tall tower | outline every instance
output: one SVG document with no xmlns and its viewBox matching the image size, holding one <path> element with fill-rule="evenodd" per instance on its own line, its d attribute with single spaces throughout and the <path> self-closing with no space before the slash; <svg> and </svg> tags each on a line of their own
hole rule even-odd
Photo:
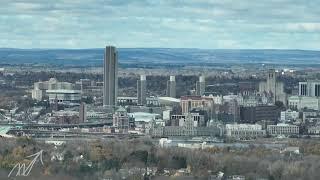
<svg viewBox="0 0 320 180">
<path fill-rule="evenodd" d="M 175 76 L 170 76 L 170 80 L 168 81 L 167 82 L 167 89 L 166 94 L 168 97 L 172 97 L 175 98 L 176 96 L 176 87 Z"/>
<path fill-rule="evenodd" d="M 80 123 L 82 123 L 86 122 L 87 112 L 86 104 L 85 103 L 81 103 L 80 106 L 79 115 L 79 119 Z"/>
<path fill-rule="evenodd" d="M 274 103 L 276 100 L 276 95 L 277 97 L 276 90 L 276 73 L 274 69 L 270 69 L 268 73 L 267 82 L 267 91 L 271 93 L 272 93 L 272 98 Z"/>
<path fill-rule="evenodd" d="M 114 106 L 117 104 L 118 78 L 118 74 L 117 76 L 118 70 L 118 60 L 116 48 L 112 46 L 108 46 L 105 48 L 104 59 L 104 80 L 103 99 L 103 105 L 106 106 Z"/>
<path fill-rule="evenodd" d="M 204 95 L 205 89 L 205 78 L 204 76 L 200 76 L 199 79 L 200 80 L 196 82 L 196 94 L 197 96 L 201 96 Z"/>
<path fill-rule="evenodd" d="M 138 104 L 141 105 L 146 105 L 146 87 L 147 83 L 146 81 L 146 77 L 145 75 L 141 75 L 140 78 L 141 79 L 137 81 L 137 90 Z"/>
<path fill-rule="evenodd" d="M 121 107 L 116 110 L 116 111 L 113 115 L 113 126 L 117 128 L 123 133 L 128 133 L 129 125 L 129 118 L 126 110 L 122 107 Z"/>
</svg>

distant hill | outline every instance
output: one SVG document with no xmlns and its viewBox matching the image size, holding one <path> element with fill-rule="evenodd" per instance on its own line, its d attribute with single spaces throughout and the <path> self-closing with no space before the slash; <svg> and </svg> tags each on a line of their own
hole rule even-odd
<svg viewBox="0 0 320 180">
<path fill-rule="evenodd" d="M 205 49 L 193 49 L 149 48 L 119 48 L 119 62 L 123 64 L 139 64 L 143 65 L 154 64 L 173 64 L 177 65 L 192 64 L 217 64 L 215 63 L 232 64 L 262 63 L 269 64 L 286 64 L 290 65 L 295 64 L 320 64 L 320 51 L 294 50 L 238 50 L 216 49 L 209 50 Z M 0 48 L 0 64 L 50 64 L 55 65 L 98 66 L 102 65 L 103 61 L 103 49 L 20 49 Z"/>
</svg>

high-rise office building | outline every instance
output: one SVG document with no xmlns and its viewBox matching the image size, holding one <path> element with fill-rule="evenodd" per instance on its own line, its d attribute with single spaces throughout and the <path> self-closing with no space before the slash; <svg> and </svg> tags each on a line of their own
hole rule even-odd
<svg viewBox="0 0 320 180">
<path fill-rule="evenodd" d="M 79 115 L 79 119 L 80 123 L 82 123 L 86 122 L 87 112 L 86 104 L 85 103 L 81 103 L 80 106 Z"/>
<path fill-rule="evenodd" d="M 320 81 L 318 80 L 314 81 L 300 82 L 299 83 L 299 96 L 305 96 L 316 97 L 320 97 Z"/>
<path fill-rule="evenodd" d="M 137 81 L 137 90 L 138 104 L 141 105 L 146 105 L 146 85 L 147 87 L 146 77 L 145 75 L 141 75 L 140 78 L 141 79 Z"/>
<path fill-rule="evenodd" d="M 117 52 L 115 47 L 111 46 L 107 46 L 105 50 L 104 57 L 104 80 L 103 99 L 103 105 L 106 106 L 115 106 L 117 102 L 118 80 L 118 74 L 117 76 L 118 70 L 118 65 Z"/>
<path fill-rule="evenodd" d="M 168 81 L 167 82 L 167 89 L 166 94 L 168 97 L 172 97 L 175 98 L 176 96 L 176 87 L 175 76 L 170 76 L 170 80 Z"/>
<path fill-rule="evenodd" d="M 196 82 L 196 95 L 200 96 L 204 95 L 205 89 L 205 78 L 204 76 L 200 76 L 199 79 L 200 80 Z"/>
</svg>

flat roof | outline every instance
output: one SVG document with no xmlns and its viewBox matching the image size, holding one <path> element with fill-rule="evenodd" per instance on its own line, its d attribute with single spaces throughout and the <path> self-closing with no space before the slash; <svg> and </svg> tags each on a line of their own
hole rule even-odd
<svg viewBox="0 0 320 180">
<path fill-rule="evenodd" d="M 70 94 L 81 93 L 81 91 L 79 90 L 72 90 L 62 89 L 59 89 L 55 90 L 46 90 L 47 93 L 57 93 Z"/>
</svg>

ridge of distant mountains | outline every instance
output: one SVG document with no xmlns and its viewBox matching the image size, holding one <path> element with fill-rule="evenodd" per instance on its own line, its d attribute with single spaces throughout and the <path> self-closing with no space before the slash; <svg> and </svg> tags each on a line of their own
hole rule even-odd
<svg viewBox="0 0 320 180">
<path fill-rule="evenodd" d="M 262 49 L 194 49 L 172 48 L 118 48 L 118 52 L 119 62 L 122 64 L 134 65 L 138 64 L 143 65 L 161 64 L 166 65 L 184 65 L 191 64 L 195 65 L 208 64 L 274 64 L 293 65 L 320 64 L 320 51 L 302 50 L 284 50 Z M 103 62 L 104 49 L 24 49 L 0 48 L 0 64 L 44 64 L 55 65 L 78 66 L 101 66 Z"/>
</svg>

